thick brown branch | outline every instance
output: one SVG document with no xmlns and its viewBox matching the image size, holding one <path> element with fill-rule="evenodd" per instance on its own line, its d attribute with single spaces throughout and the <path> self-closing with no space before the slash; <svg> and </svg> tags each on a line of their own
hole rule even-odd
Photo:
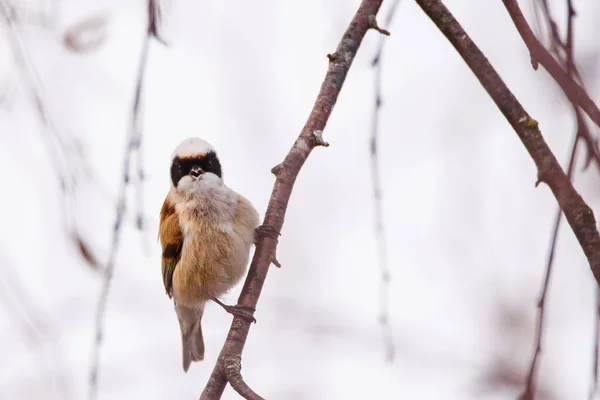
<svg viewBox="0 0 600 400">
<path fill-rule="evenodd" d="M 321 136 L 333 109 L 353 60 L 366 33 L 373 25 L 373 19 L 381 6 L 382 0 L 363 0 L 341 40 L 335 52 L 329 56 L 329 67 L 312 110 L 304 127 L 283 162 L 273 169 L 276 179 L 264 220 L 263 227 L 269 227 L 275 232 L 280 232 L 283 225 L 288 202 L 298 173 L 314 147 L 325 144 Z M 239 305 L 255 309 L 277 245 L 277 235 L 260 234 L 256 246 L 256 250 L 245 283 L 238 301 Z M 235 316 L 219 358 L 227 356 L 241 356 L 250 327 L 249 322 Z M 227 383 L 227 378 L 217 364 L 201 396 L 202 400 L 212 400 L 220 398 Z"/>
<path fill-rule="evenodd" d="M 569 100 L 573 103 L 579 105 L 595 124 L 600 127 L 600 110 L 583 87 L 578 84 L 569 74 L 568 69 L 574 69 L 572 61 L 568 63 L 568 68 L 563 68 L 560 64 L 536 37 L 520 9 L 517 0 L 503 0 L 506 8 L 518 31 L 529 50 L 532 58 L 544 67 L 561 88 Z M 584 139 L 591 157 L 593 157 L 600 169 L 600 152 L 595 141 L 591 135 L 585 135 Z M 556 24 L 550 20 L 553 32 L 553 38 L 559 37 L 556 31 Z M 575 11 L 569 6 L 569 15 Z M 565 46 L 570 46 L 568 42 Z"/>
<path fill-rule="evenodd" d="M 466 33 L 458 22 L 440 0 L 415 0 L 453 45 L 473 72 L 515 131 L 533 159 L 538 169 L 538 180 L 547 184 L 552 191 L 569 224 L 574 232 L 588 260 L 596 281 L 600 283 L 600 240 L 593 212 L 574 188 L 545 141 L 539 129 L 537 121 L 530 117 L 490 64 L 487 59 Z"/>
</svg>

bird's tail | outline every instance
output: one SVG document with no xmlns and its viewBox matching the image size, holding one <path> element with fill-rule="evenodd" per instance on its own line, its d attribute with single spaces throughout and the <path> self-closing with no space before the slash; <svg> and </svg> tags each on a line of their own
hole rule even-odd
<svg viewBox="0 0 600 400">
<path fill-rule="evenodd" d="M 176 305 L 175 307 L 179 322 L 181 331 L 182 349 L 182 363 L 184 371 L 187 372 L 192 361 L 200 361 L 204 359 L 204 354 L 205 350 L 201 325 L 201 321 L 203 313 L 203 308 L 193 308 L 180 305 Z"/>
</svg>

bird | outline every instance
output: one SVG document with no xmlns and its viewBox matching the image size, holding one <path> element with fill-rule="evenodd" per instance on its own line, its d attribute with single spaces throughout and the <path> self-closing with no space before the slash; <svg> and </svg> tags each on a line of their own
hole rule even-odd
<svg viewBox="0 0 600 400">
<path fill-rule="evenodd" d="M 201 324 L 205 306 L 211 299 L 230 313 L 255 321 L 252 315 L 241 306 L 227 306 L 218 299 L 240 281 L 246 270 L 252 245 L 255 244 L 259 218 L 258 212 L 248 199 L 225 185 L 220 161 L 213 146 L 201 138 L 191 137 L 184 140 L 176 147 L 171 156 L 170 176 L 171 184 L 160 212 L 158 235 L 162 250 L 161 262 L 163 283 L 167 294 L 173 301 L 181 332 L 183 370 L 187 373 L 191 363 L 204 359 L 205 348 Z"/>
</svg>

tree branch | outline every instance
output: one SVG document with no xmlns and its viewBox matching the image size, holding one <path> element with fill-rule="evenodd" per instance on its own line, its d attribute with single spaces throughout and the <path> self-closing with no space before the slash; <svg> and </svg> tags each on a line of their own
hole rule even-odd
<svg viewBox="0 0 600 400">
<path fill-rule="evenodd" d="M 541 354 L 546 302 L 546 298 L 549 288 L 559 228 L 562 215 L 558 207 L 551 244 L 549 251 L 545 277 L 543 282 L 541 294 L 537 305 L 538 315 L 536 326 L 536 345 L 529 369 L 525 389 L 521 396 L 522 400 L 533 400 L 536 393 L 536 379 L 535 375 L 539 358 Z M 581 80 L 574 61 L 573 46 L 573 25 L 575 13 L 571 1 L 567 0 L 568 11 L 567 30 L 567 36 L 565 42 L 561 40 L 558 30 L 557 25 L 551 17 L 547 2 L 543 0 L 544 15 L 551 29 L 551 47 L 556 56 L 561 60 L 567 71 L 570 78 Z M 577 155 L 577 147 L 581 138 L 591 138 L 584 116 L 580 108 L 575 102 L 571 103 L 575 115 L 577 128 L 568 165 L 567 176 L 571 182 L 573 178 L 574 168 Z M 587 159 L 591 160 L 594 149 L 589 147 Z M 561 57 L 561 48 L 566 58 Z"/>
<path fill-rule="evenodd" d="M 539 299 L 537 304 L 538 312 L 535 330 L 535 335 L 536 345 L 529 369 L 524 392 L 521 396 L 521 400 L 530 400 L 534 399 L 536 388 L 535 374 L 542 348 L 543 333 L 545 318 L 546 300 L 553 269 L 554 259 L 558 236 L 562 215 L 560 207 L 559 207 L 556 214 L 553 232 L 548 255 L 545 274 Z M 577 152 L 577 147 L 579 143 L 581 128 L 580 123 L 585 123 L 579 120 L 581 113 L 578 113 L 578 127 L 573 143 L 569 160 L 567 177 L 572 180 Z"/>
<path fill-rule="evenodd" d="M 419 5 L 453 45 L 473 72 L 517 134 L 537 166 L 538 172 L 538 183 L 543 182 L 549 186 L 582 248 L 588 260 L 597 283 L 600 283 L 600 240 L 593 212 L 574 188 L 545 141 L 539 129 L 537 121 L 530 117 L 490 64 L 484 55 L 466 33 L 455 18 L 440 0 L 416 0 Z"/>
<path fill-rule="evenodd" d="M 562 89 L 564 93 L 571 102 L 580 106 L 595 124 L 600 128 L 600 110 L 582 86 L 576 82 L 574 78 L 570 76 L 568 70 L 573 69 L 575 76 L 579 75 L 576 69 L 572 63 L 567 62 L 567 69 L 564 69 L 560 64 L 536 37 L 521 11 L 518 4 L 517 0 L 502 0 L 506 8 L 518 31 L 530 52 L 532 59 L 534 65 L 541 64 L 548 72 Z M 600 169 L 600 152 L 594 139 L 590 134 L 583 137 L 588 147 L 589 156 L 593 158 Z M 552 31 L 553 43 L 557 41 L 558 34 L 555 22 L 551 18 L 549 21 Z M 570 43 L 563 45 L 559 40 L 560 48 L 566 51 Z M 569 14 L 572 18 L 574 12 L 569 2 Z M 558 50 L 559 46 L 552 44 Z"/>
<path fill-rule="evenodd" d="M 262 227 L 259 232 L 255 253 L 242 291 L 237 304 L 250 309 L 255 309 L 277 245 L 278 235 L 283 226 L 287 206 L 297 175 L 313 149 L 317 146 L 326 145 L 321 136 L 333 109 L 353 60 L 367 31 L 375 27 L 374 20 L 383 0 L 363 0 L 334 53 L 328 55 L 329 63 L 327 72 L 312 110 L 304 127 L 282 163 L 272 169 L 276 179 Z M 223 368 L 228 357 L 241 356 L 250 328 L 250 322 L 234 315 L 231 327 L 214 369 L 200 398 L 204 400 L 220 399 L 228 381 Z M 269 234 L 269 230 L 274 234 Z"/>
</svg>

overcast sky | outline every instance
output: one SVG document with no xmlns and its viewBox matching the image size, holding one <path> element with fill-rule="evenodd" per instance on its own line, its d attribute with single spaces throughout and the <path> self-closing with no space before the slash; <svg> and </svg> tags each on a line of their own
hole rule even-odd
<svg viewBox="0 0 600 400">
<path fill-rule="evenodd" d="M 380 137 L 384 217 L 392 276 L 390 306 L 397 360 L 387 365 L 378 318 L 379 282 L 369 159 L 369 134 L 373 104 L 373 72 L 370 66 L 380 35 L 368 31 L 324 134 L 331 147 L 315 149 L 298 177 L 277 251 L 283 268 L 270 270 L 244 352 L 243 371 L 246 381 L 267 399 L 409 398 L 414 399 L 514 399 L 519 392 L 486 387 L 486 373 L 505 364 L 521 378 L 530 360 L 536 304 L 557 204 L 547 186 L 534 187 L 537 171 L 521 142 L 455 51 L 413 1 L 403 0 L 389 29 L 383 61 L 383 102 Z M 165 36 L 171 46 L 151 43 L 143 100 L 143 209 L 148 228 L 143 234 L 135 229 L 136 190 L 128 190 L 128 211 L 106 315 L 99 388 L 100 399 L 196 399 L 204 387 L 229 328 L 231 317 L 211 303 L 203 319 L 207 359 L 182 373 L 178 321 L 161 282 L 159 245 L 156 241 L 159 209 L 169 188 L 170 153 L 183 138 L 202 137 L 217 147 L 227 184 L 250 199 L 263 216 L 274 181 L 269 169 L 281 161 L 306 121 L 327 68 L 326 54 L 334 51 L 360 0 L 249 1 L 177 1 L 167 2 Z M 4 189 L 0 201 L 3 218 L 0 231 L 0 399 L 86 399 L 97 301 L 102 276 L 87 265 L 66 233 L 64 201 L 52 162 L 57 153 L 50 130 L 42 125 L 30 96 L 28 73 L 16 62 L 9 32 L 3 24 L 0 45 L 0 175 Z M 50 118 L 63 140 L 78 139 L 83 157 L 69 156 L 68 167 L 80 178 L 73 204 L 75 224 L 103 263 L 108 256 L 138 63 L 146 25 L 145 1 L 19 1 L 19 13 L 42 8 L 53 10 L 47 28 L 28 21 L 17 25 L 20 41 L 36 71 Z M 586 399 L 591 379 L 596 285 L 576 239 L 565 222 L 561 231 L 548 307 L 548 327 L 541 367 L 541 384 L 559 398 Z M 543 69 L 532 70 L 527 52 L 501 2 L 450 0 L 445 2 L 539 125 L 552 150 L 564 166 L 570 150 L 575 124 L 568 104 Z M 599 99 L 594 71 L 595 31 L 600 12 L 598 2 L 578 0 L 576 53 L 593 98 Z M 94 14 L 107 17 L 106 38 L 97 50 L 76 54 L 62 45 L 62 34 L 75 23 Z M 592 166 L 583 174 L 580 161 L 575 186 L 596 212 L 600 204 L 597 169 Z M 235 304 L 241 285 L 222 299 Z M 532 21 L 530 2 L 521 0 L 524 10 Z M 390 1 L 386 0 L 379 16 L 382 22 Z M 229 387 L 223 398 L 239 398 Z M 95 172 L 94 179 L 83 173 L 87 165 Z"/>
</svg>

